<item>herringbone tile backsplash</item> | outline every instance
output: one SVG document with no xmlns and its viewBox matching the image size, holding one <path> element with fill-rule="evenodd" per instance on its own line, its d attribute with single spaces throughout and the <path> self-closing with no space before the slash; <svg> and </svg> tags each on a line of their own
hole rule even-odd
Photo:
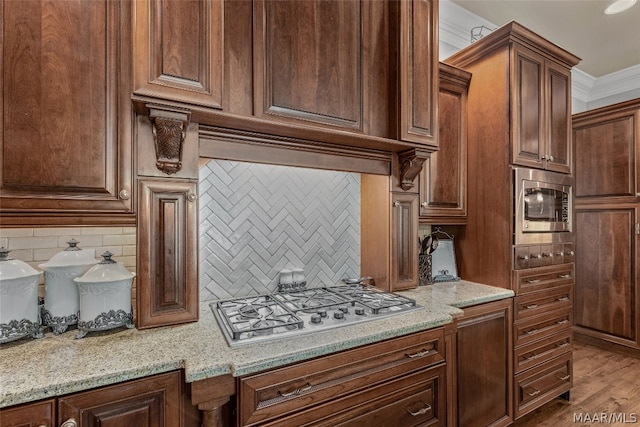
<svg viewBox="0 0 640 427">
<path fill-rule="evenodd" d="M 277 290 L 279 270 L 301 268 L 305 271 L 308 287 L 335 285 L 343 278 L 360 276 L 360 174 L 216 160 L 212 160 L 200 169 L 199 186 L 200 300 L 204 301 L 270 293 Z"/>
</svg>

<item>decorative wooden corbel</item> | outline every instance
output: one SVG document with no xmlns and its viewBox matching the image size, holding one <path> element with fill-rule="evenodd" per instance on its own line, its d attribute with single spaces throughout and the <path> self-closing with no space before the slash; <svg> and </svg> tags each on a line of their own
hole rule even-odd
<svg viewBox="0 0 640 427">
<path fill-rule="evenodd" d="M 187 128 L 189 124 L 191 112 L 187 110 L 152 104 L 148 104 L 149 116 L 152 124 L 156 155 L 156 167 L 161 171 L 169 175 L 177 173 L 182 167 L 182 145 L 184 141 Z"/>
<path fill-rule="evenodd" d="M 421 170 L 424 162 L 429 156 L 430 152 L 426 150 L 418 148 L 414 148 L 397 154 L 400 166 L 400 185 L 403 190 L 408 191 L 414 187 L 414 180 Z"/>
<path fill-rule="evenodd" d="M 191 398 L 192 404 L 202 411 L 202 427 L 224 427 L 225 425 L 221 411 L 223 405 L 230 401 L 231 397 L 236 393 L 235 378 L 230 375 L 225 375 L 217 377 L 209 378 L 191 383 Z"/>
</svg>

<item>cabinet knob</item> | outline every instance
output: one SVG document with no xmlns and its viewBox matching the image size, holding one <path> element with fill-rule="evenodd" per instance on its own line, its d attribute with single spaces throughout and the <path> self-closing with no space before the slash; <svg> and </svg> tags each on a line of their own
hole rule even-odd
<svg viewBox="0 0 640 427">
<path fill-rule="evenodd" d="M 551 155 L 549 155 L 548 158 L 549 161 L 552 162 L 554 161 L 554 157 Z"/>
<path fill-rule="evenodd" d="M 555 256 L 561 257 L 564 256 L 564 253 L 562 252 L 557 252 L 556 251 Z"/>
<path fill-rule="evenodd" d="M 422 202 L 421 205 L 422 207 L 426 208 L 428 207 L 428 203 L 426 202 Z M 640 195 L 639 196 L 640 198 Z"/>
<path fill-rule="evenodd" d="M 398 207 L 402 204 L 398 201 L 395 201 L 393 204 L 394 207 Z"/>
<path fill-rule="evenodd" d="M 126 189 L 122 189 L 119 193 L 119 198 L 123 200 L 127 200 L 130 199 L 131 196 L 130 192 Z"/>
<path fill-rule="evenodd" d="M 524 261 L 529 260 L 529 256 L 527 255 L 522 255 L 518 256 L 518 258 L 519 259 Z"/>
<path fill-rule="evenodd" d="M 187 199 L 189 202 L 193 202 L 196 201 L 197 197 L 198 196 L 194 193 L 190 193 L 187 195 Z"/>
<path fill-rule="evenodd" d="M 640 192 L 636 194 L 636 197 L 640 197 Z"/>
<path fill-rule="evenodd" d="M 61 427 L 77 427 L 78 425 L 75 419 L 74 418 L 70 418 L 62 423 L 60 426 Z"/>
</svg>

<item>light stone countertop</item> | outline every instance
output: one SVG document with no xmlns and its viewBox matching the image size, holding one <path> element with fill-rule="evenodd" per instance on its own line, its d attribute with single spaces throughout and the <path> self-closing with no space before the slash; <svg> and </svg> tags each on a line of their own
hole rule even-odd
<svg viewBox="0 0 640 427">
<path fill-rule="evenodd" d="M 226 374 L 241 376 L 315 357 L 447 324 L 463 313 L 460 308 L 511 297 L 514 291 L 463 281 L 436 284 L 398 293 L 416 300 L 425 309 L 341 328 L 259 344 L 229 347 L 206 301 L 201 304 L 200 321 L 190 324 L 144 330 L 115 329 L 111 331 L 90 333 L 83 339 L 75 340 L 76 329 L 57 336 L 49 332 L 40 340 L 22 340 L 0 345 L 0 408 L 80 391 L 183 368 L 187 383 Z"/>
</svg>

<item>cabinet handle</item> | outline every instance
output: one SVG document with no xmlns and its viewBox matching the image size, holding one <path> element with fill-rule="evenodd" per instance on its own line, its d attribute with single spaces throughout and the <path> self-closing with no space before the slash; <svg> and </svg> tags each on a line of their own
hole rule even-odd
<svg viewBox="0 0 640 427">
<path fill-rule="evenodd" d="M 437 351 L 433 349 L 429 350 L 424 349 L 424 350 L 418 352 L 413 354 L 406 354 L 406 357 L 411 358 L 423 357 L 429 354 L 437 353 L 435 352 Z"/>
<path fill-rule="evenodd" d="M 566 278 L 571 278 L 571 274 L 562 274 L 557 276 L 559 277 L 557 278 L 568 279 Z"/>
<path fill-rule="evenodd" d="M 529 392 L 525 390 L 525 393 L 532 397 L 538 395 L 540 392 L 540 390 L 535 388 L 536 387 L 531 387 L 532 390 L 533 388 L 533 392 Z"/>
<path fill-rule="evenodd" d="M 395 201 L 393 204 L 394 207 L 400 207 L 401 203 L 399 201 Z"/>
<path fill-rule="evenodd" d="M 305 392 L 310 390 L 312 387 L 311 383 L 307 383 L 306 385 L 295 389 L 289 392 L 284 392 L 280 391 L 277 393 L 279 393 L 281 397 L 288 397 L 301 394 Z"/>
<path fill-rule="evenodd" d="M 570 251 L 567 253 L 566 254 L 570 256 L 574 256 L 575 254 L 575 252 L 574 251 Z"/>
<path fill-rule="evenodd" d="M 537 355 L 535 353 L 531 353 L 531 355 L 529 356 L 525 356 L 525 360 L 528 361 L 533 360 L 537 358 Z"/>
<path fill-rule="evenodd" d="M 557 298 L 556 301 L 560 302 L 564 301 L 568 301 L 569 299 L 569 297 L 567 296 L 562 296 L 564 297 Z"/>
<path fill-rule="evenodd" d="M 536 329 L 530 329 L 532 330 L 525 331 L 525 335 L 531 335 L 536 333 L 539 331 Z"/>
<path fill-rule="evenodd" d="M 540 254 L 533 254 L 532 253 L 531 258 L 536 259 L 538 259 L 542 257 L 542 255 Z"/>
<path fill-rule="evenodd" d="M 569 346 L 571 344 L 568 342 L 564 342 L 555 346 L 558 348 L 560 348 Z"/>
<path fill-rule="evenodd" d="M 424 415 L 425 414 L 432 409 L 431 405 L 424 403 L 424 406 L 420 409 L 414 412 L 407 408 L 405 408 L 408 413 L 415 417 L 416 416 Z"/>
<path fill-rule="evenodd" d="M 539 282 L 542 280 L 538 279 L 530 279 L 525 281 L 528 283 L 531 284 L 541 283 Z"/>
<path fill-rule="evenodd" d="M 527 309 L 534 309 L 538 307 L 538 305 L 536 304 L 532 304 L 524 307 Z"/>
<path fill-rule="evenodd" d="M 554 156 L 550 155 L 549 154 L 548 159 L 551 163 L 552 162 L 554 161 Z"/>
<path fill-rule="evenodd" d="M 570 376 L 572 375 L 568 374 L 564 376 L 558 376 L 556 373 L 556 378 L 560 380 L 565 381 L 569 380 L 572 377 Z"/>
<path fill-rule="evenodd" d="M 130 199 L 131 196 L 130 192 L 126 189 L 122 189 L 119 193 L 119 198 L 123 200 L 127 200 Z"/>
<path fill-rule="evenodd" d="M 551 253 L 542 253 L 541 256 L 542 257 L 546 258 L 549 257 L 553 257 L 553 254 Z"/>
<path fill-rule="evenodd" d="M 529 260 L 529 256 L 527 255 L 522 255 L 518 256 L 518 258 L 519 259 L 524 261 Z"/>
<path fill-rule="evenodd" d="M 70 418 L 62 423 L 60 426 L 61 427 L 77 427 L 78 425 L 75 419 L 74 418 Z"/>
<path fill-rule="evenodd" d="M 567 319 L 562 319 L 564 320 L 557 321 L 556 324 L 559 325 L 565 324 L 569 322 Z"/>
<path fill-rule="evenodd" d="M 562 252 L 557 252 L 556 251 L 555 256 L 560 257 L 564 256 L 564 253 Z"/>
</svg>

